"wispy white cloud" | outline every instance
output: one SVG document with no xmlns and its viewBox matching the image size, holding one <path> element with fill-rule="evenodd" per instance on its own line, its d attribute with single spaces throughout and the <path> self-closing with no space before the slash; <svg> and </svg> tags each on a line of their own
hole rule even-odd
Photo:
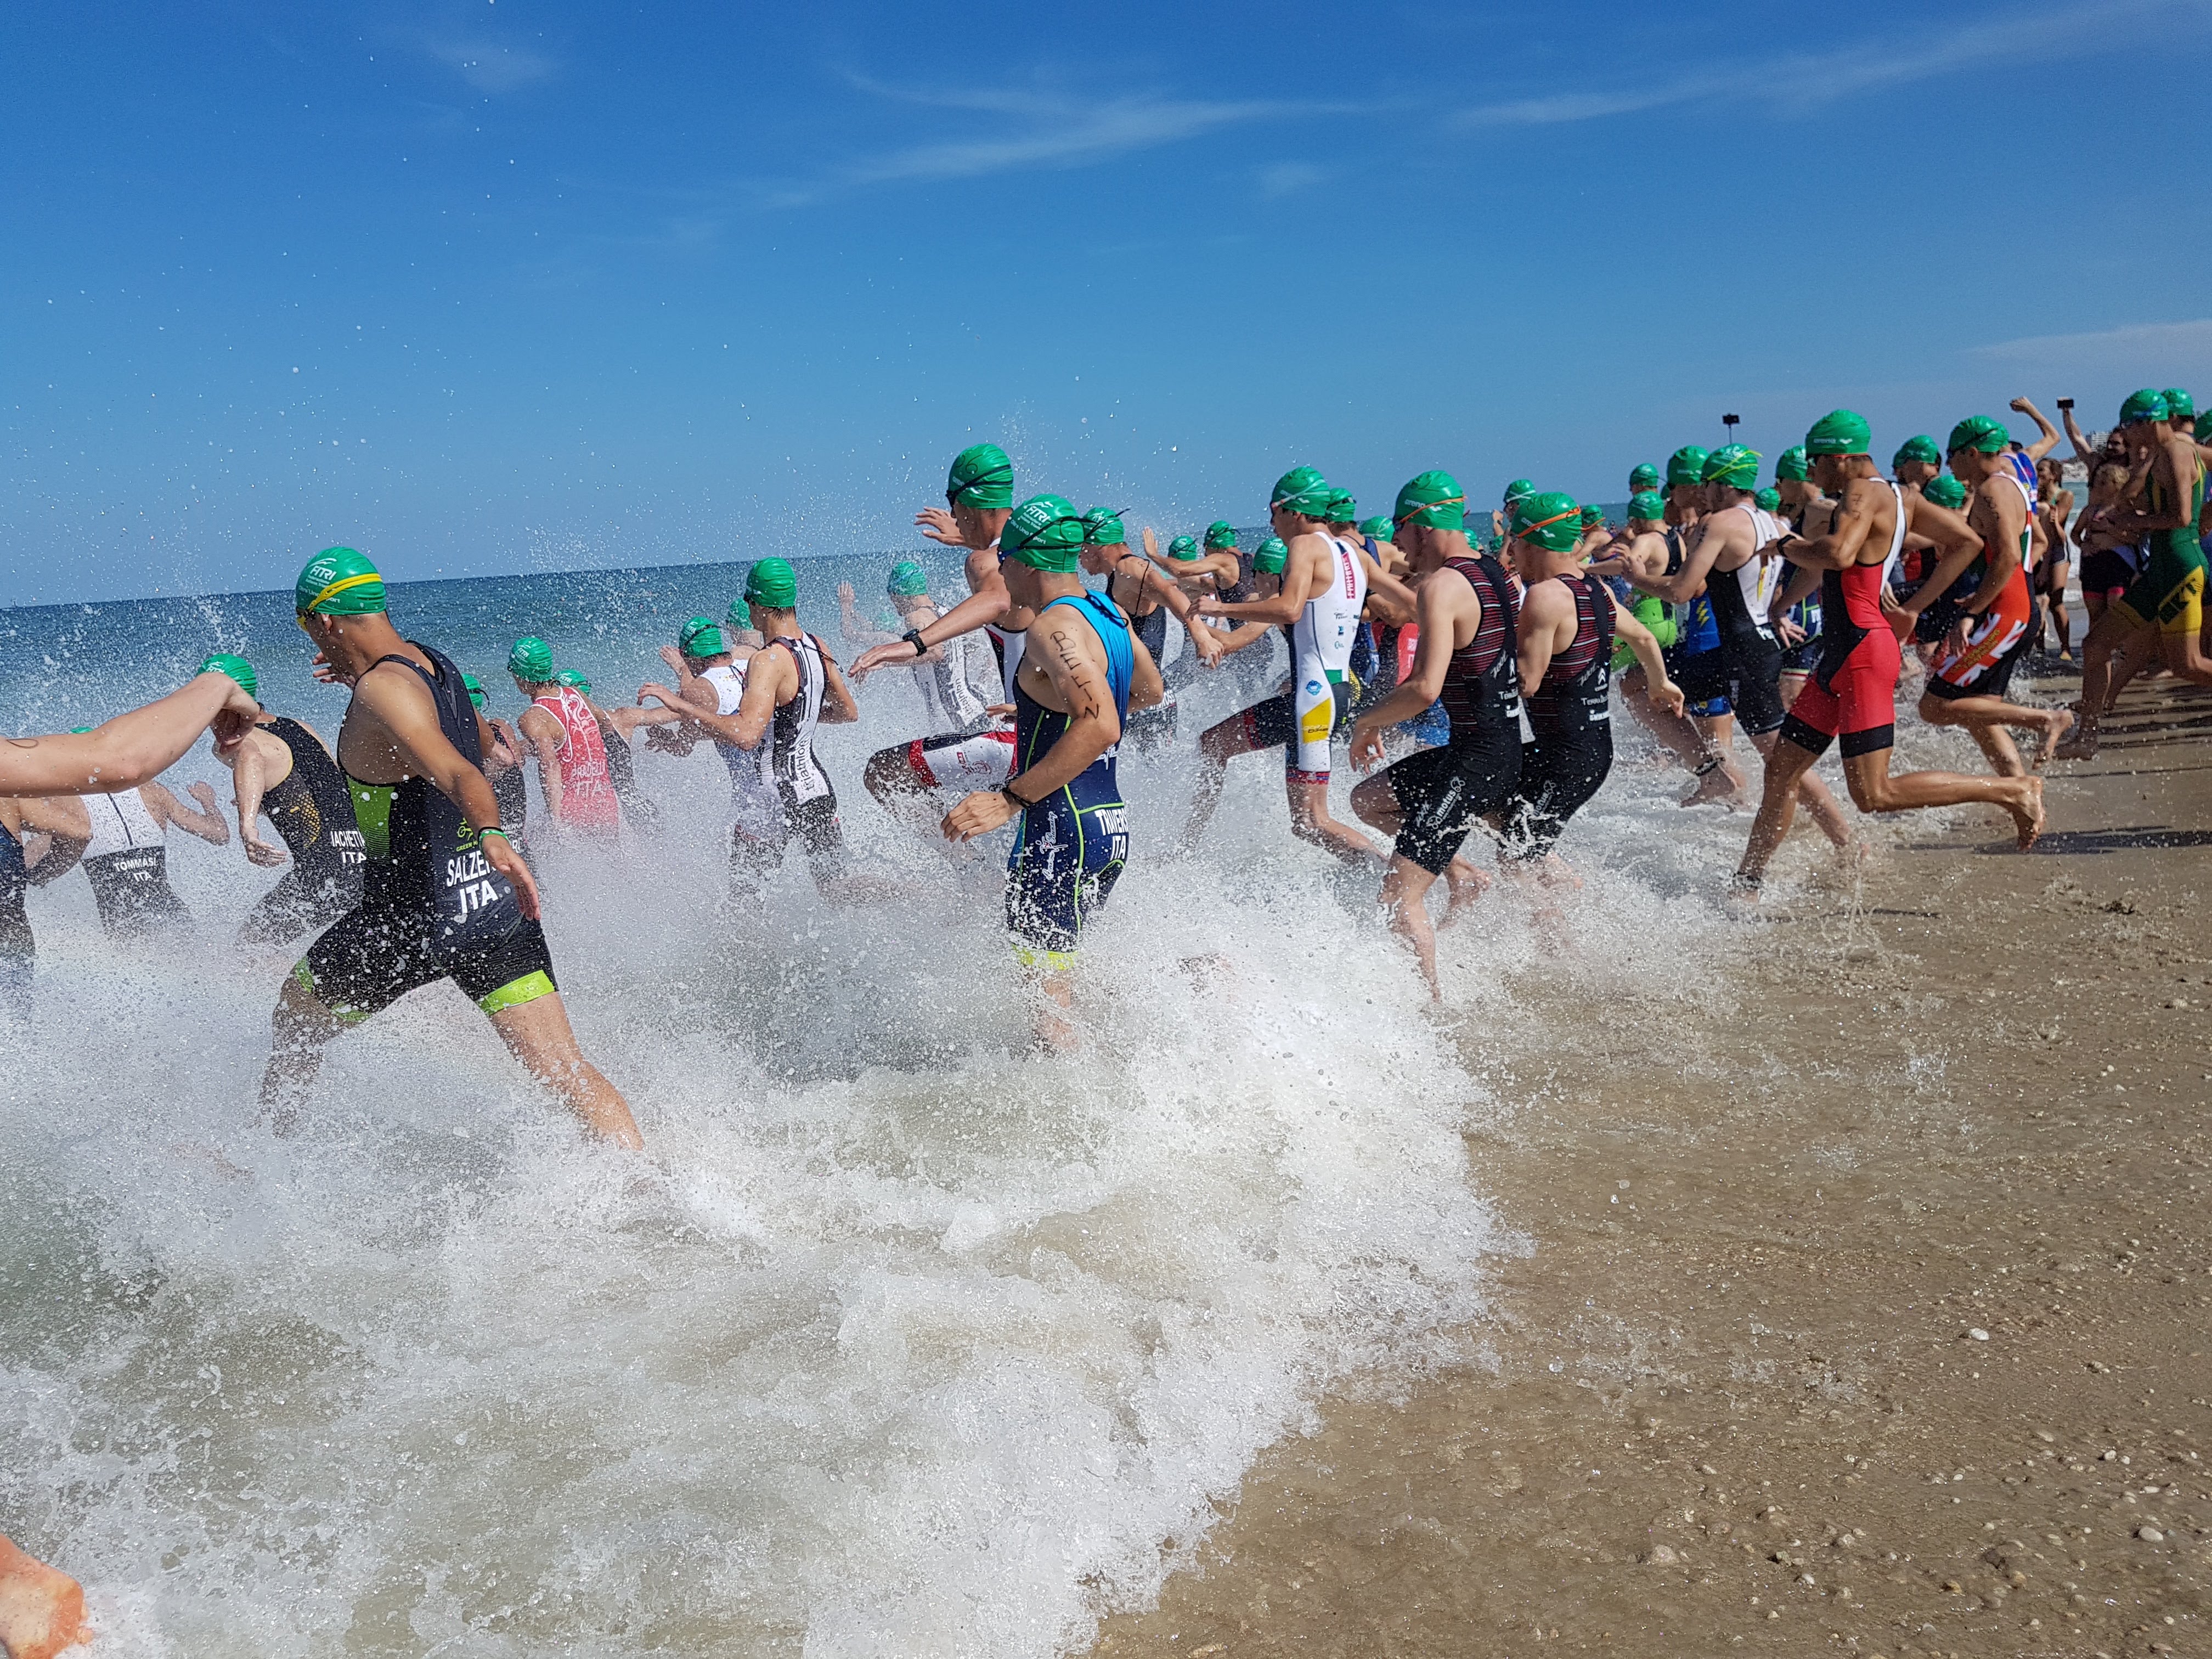
<svg viewBox="0 0 2212 1659">
<path fill-rule="evenodd" d="M 2046 59 L 2074 52 L 2134 47 L 2161 26 L 2199 32 L 2212 20 L 2212 0 L 2100 0 L 2094 3 L 1981 22 L 1966 28 L 1936 31 L 1819 53 L 1798 53 L 1694 71 L 1638 87 L 1572 92 L 1501 102 L 1460 111 L 1451 120 L 1455 127 L 1475 128 L 1553 125 L 1600 119 L 1698 102 L 1761 103 L 1788 114 L 1805 113 L 1862 94 L 1997 64 Z"/>
<path fill-rule="evenodd" d="M 2021 338 L 1972 348 L 1971 356 L 2006 362 L 2118 362 L 2141 359 L 2166 362 L 2212 360 L 2212 318 L 2177 322 L 2135 325 L 2102 331 Z"/>
<path fill-rule="evenodd" d="M 560 66 L 550 56 L 527 47 L 514 47 L 482 40 L 445 39 L 424 40 L 422 48 L 428 56 L 453 70 L 477 90 L 490 94 L 505 94 L 552 76 Z"/>
<path fill-rule="evenodd" d="M 1279 199 L 1316 187 L 1336 176 L 1337 170 L 1301 161 L 1284 161 L 1261 167 L 1258 174 L 1259 189 L 1263 198 L 1272 200 Z"/>
<path fill-rule="evenodd" d="M 1060 169 L 1096 165 L 1127 154 L 1172 145 L 1228 128 L 1320 112 L 1313 104 L 1276 100 L 1192 100 L 1143 93 L 1109 99 L 999 89 L 917 93 L 848 76 L 854 85 L 877 96 L 932 108 L 981 114 L 994 118 L 988 134 L 911 144 L 852 161 L 818 177 L 767 192 L 771 205 L 799 206 L 845 190 L 896 182 L 942 182 L 1025 169 Z"/>
</svg>

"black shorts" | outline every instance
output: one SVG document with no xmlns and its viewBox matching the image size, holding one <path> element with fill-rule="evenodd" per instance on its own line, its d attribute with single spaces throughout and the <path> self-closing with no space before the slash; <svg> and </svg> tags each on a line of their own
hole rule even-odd
<svg viewBox="0 0 2212 1659">
<path fill-rule="evenodd" d="M 2136 563 L 2121 551 L 2108 548 L 2086 553 L 2081 560 L 2081 586 L 2084 594 L 2096 594 L 2109 599 L 2125 592 L 2139 573 Z"/>
<path fill-rule="evenodd" d="M 294 973 L 327 1009 L 349 1022 L 365 1019 L 411 990 L 447 977 L 489 1014 L 527 1002 L 557 990 L 550 951 L 539 921 L 525 918 L 503 940 L 465 951 L 439 945 L 432 937 L 437 917 L 427 906 L 366 902 L 343 915 L 313 943 Z"/>
<path fill-rule="evenodd" d="M 1522 778 L 1522 752 L 1517 736 L 1508 730 L 1497 743 L 1450 744 L 1421 751 L 1389 767 L 1382 775 L 1390 782 L 1403 816 L 1394 851 L 1433 876 L 1443 873 L 1478 820 L 1505 811 Z"/>
<path fill-rule="evenodd" d="M 326 924 L 357 907 L 362 900 L 359 866 L 340 871 L 313 871 L 295 864 L 247 914 L 238 934 L 241 943 L 283 945 Z"/>
<path fill-rule="evenodd" d="M 1692 706 L 1723 696 L 1729 701 L 1739 725 L 1750 735 L 1760 735 L 1778 729 L 1787 712 L 1779 696 L 1778 678 L 1783 667 L 1783 653 L 1778 642 L 1763 635 L 1747 635 L 1721 647 L 1685 659 L 1674 678 Z"/>
<path fill-rule="evenodd" d="M 1543 858 L 1553 849 L 1571 817 L 1594 796 L 1609 772 L 1613 757 L 1610 724 L 1587 729 L 1571 744 L 1534 742 L 1524 745 L 1520 782 L 1504 832 L 1504 850 L 1506 857 L 1526 861 Z"/>
<path fill-rule="evenodd" d="M 797 840 L 805 854 L 816 883 L 840 878 L 845 872 L 845 846 L 838 804 L 833 790 L 804 802 L 786 801 L 775 831 L 763 835 L 743 824 L 733 826 L 731 853 L 733 874 L 744 883 L 758 879 L 779 868 L 790 842 Z"/>
<path fill-rule="evenodd" d="M 1815 632 L 1796 645 L 1784 649 L 1782 659 L 1782 672 L 1787 673 L 1810 673 L 1819 660 L 1821 650 L 1820 635 Z"/>
</svg>

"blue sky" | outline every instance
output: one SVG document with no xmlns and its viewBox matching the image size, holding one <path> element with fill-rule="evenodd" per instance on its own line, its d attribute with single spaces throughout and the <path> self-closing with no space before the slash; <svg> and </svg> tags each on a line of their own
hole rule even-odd
<svg viewBox="0 0 2212 1659">
<path fill-rule="evenodd" d="M 0 356 L 0 604 L 287 585 L 303 556 L 331 541 L 363 546 L 398 578 L 893 547 L 961 444 L 988 435 L 1014 452 L 1021 480 L 1182 529 L 1218 516 L 1255 523 L 1276 473 L 1311 461 L 1375 509 L 1413 471 L 1449 466 L 1480 501 L 1515 475 L 1613 500 L 1632 463 L 1717 436 L 1724 408 L 1769 454 L 1836 404 L 1862 408 L 1883 447 L 2027 392 L 2045 403 L 2070 391 L 2094 421 L 2138 383 L 2212 385 L 2212 217 L 2202 207 L 2203 99 L 2212 0 L 2110 0 L 1939 15 L 1926 8 L 1389 7 L 581 7 L 520 0 L 321 8 L 216 3 L 192 9 L 9 8 L 0 36 L 18 73 L 0 114 L 0 304 L 8 320 Z"/>
</svg>

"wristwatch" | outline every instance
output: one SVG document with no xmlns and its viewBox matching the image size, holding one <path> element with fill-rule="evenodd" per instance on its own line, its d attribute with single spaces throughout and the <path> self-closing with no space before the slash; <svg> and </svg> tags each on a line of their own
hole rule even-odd
<svg viewBox="0 0 2212 1659">
<path fill-rule="evenodd" d="M 901 635 L 902 641 L 912 644 L 917 659 L 926 654 L 928 647 L 923 640 L 920 629 L 909 629 Z"/>
</svg>

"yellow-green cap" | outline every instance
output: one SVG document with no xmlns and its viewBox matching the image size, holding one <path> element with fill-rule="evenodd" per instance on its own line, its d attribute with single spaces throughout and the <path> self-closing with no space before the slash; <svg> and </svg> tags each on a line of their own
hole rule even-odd
<svg viewBox="0 0 2212 1659">
<path fill-rule="evenodd" d="M 373 562 L 356 549 L 332 546 L 316 555 L 302 569 L 295 583 L 295 610 L 299 615 L 356 615 L 379 613 L 387 608 L 385 584 Z"/>
</svg>

